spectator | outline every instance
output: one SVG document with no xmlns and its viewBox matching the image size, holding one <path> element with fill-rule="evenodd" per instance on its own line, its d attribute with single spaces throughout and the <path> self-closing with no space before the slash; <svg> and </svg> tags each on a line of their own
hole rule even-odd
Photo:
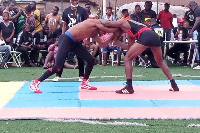
<svg viewBox="0 0 200 133">
<path fill-rule="evenodd" d="M 162 28 L 164 29 L 164 33 L 163 34 L 164 40 L 169 41 L 170 41 L 171 37 L 171 31 L 173 27 L 172 20 L 173 22 L 173 16 L 171 12 L 169 12 L 170 5 L 169 3 L 165 3 L 164 6 L 164 10 L 160 11 L 157 17 L 157 22 L 161 24 Z M 169 43 L 167 46 L 167 49 L 169 49 Z"/>
<path fill-rule="evenodd" d="M 110 43 L 110 44 L 103 48 L 102 52 L 103 54 L 103 62 L 102 66 L 106 66 L 107 65 L 108 55 L 109 53 L 115 50 L 117 54 L 118 58 L 118 63 L 115 65 L 120 66 L 121 56 L 121 52 L 120 47 L 114 44 L 115 43 Z M 108 33 L 104 35 L 100 38 L 105 41 L 106 40 L 107 40 L 110 35 L 110 33 Z"/>
<path fill-rule="evenodd" d="M 82 7 L 78 5 L 79 1 L 80 0 L 70 0 L 71 4 L 71 6 L 65 9 L 63 13 L 62 19 L 64 22 L 62 28 L 62 33 L 65 33 L 68 28 L 72 27 L 77 24 L 87 19 L 88 19 L 88 14 L 86 10 Z M 77 57 L 79 69 L 79 75 L 81 81 L 84 74 L 84 61 L 79 57 Z M 69 62 L 73 62 L 74 54 L 75 53 L 69 52 L 68 60 Z M 80 41 L 80 45 L 82 45 L 82 41 Z M 62 74 L 62 71 L 61 72 Z"/>
<path fill-rule="evenodd" d="M 173 27 L 178 27 L 177 19 L 177 15 L 175 14 L 173 14 L 173 22 L 172 20 Z"/>
<path fill-rule="evenodd" d="M 41 13 L 40 17 L 41 15 L 41 23 L 43 27 L 45 25 L 45 21 L 46 17 L 45 12 L 44 10 L 40 10 L 40 15 Z"/>
<path fill-rule="evenodd" d="M 45 62 L 43 66 L 43 69 L 47 69 L 51 67 L 55 64 L 55 61 L 58 49 L 58 38 L 55 43 L 50 45 L 48 49 L 48 53 L 46 57 Z M 78 66 L 71 65 L 66 62 L 64 64 L 64 68 L 70 68 L 74 69 Z M 58 75 L 57 75 L 57 76 L 61 77 Z"/>
<path fill-rule="evenodd" d="M 91 4 L 90 3 L 86 3 L 85 6 L 85 10 L 87 11 L 88 15 L 91 15 Z"/>
<path fill-rule="evenodd" d="M 15 6 L 14 2 L 10 1 L 9 3 L 8 1 L 8 4 L 5 9 L 4 12 L 8 12 L 9 14 L 9 20 L 11 21 L 15 20 L 12 18 L 14 12 L 13 11 L 14 6 Z"/>
<path fill-rule="evenodd" d="M 130 18 L 129 14 L 128 9 L 123 9 L 122 12 L 122 18 L 120 19 L 125 20 L 130 20 Z M 128 34 L 127 33 L 123 33 L 121 36 L 121 40 L 126 44 L 126 41 L 128 37 Z M 125 54 L 125 52 L 122 48 L 121 51 L 122 52 Z"/>
<path fill-rule="evenodd" d="M 46 23 L 49 27 L 50 29 L 50 33 L 51 31 L 53 33 L 58 27 L 62 22 L 62 20 L 60 16 L 61 15 L 58 15 L 59 8 L 56 6 L 53 7 L 53 12 L 52 13 L 47 15 L 45 19 L 45 25 Z"/>
<path fill-rule="evenodd" d="M 0 65 L 0 69 L 1 69 L 5 68 L 5 64 L 8 62 L 10 54 L 11 48 L 9 45 L 0 45 L 0 52 L 5 52 L 4 57 L 3 55 L 3 59 Z"/>
<path fill-rule="evenodd" d="M 192 29 L 193 25 L 194 27 L 195 19 L 193 10 L 190 9 L 188 12 L 187 10 L 184 16 L 184 19 L 188 21 L 189 23 L 189 27 L 187 28 Z"/>
<path fill-rule="evenodd" d="M 107 64 L 108 56 L 109 52 L 111 52 L 115 50 L 117 50 L 118 54 L 120 53 L 120 47 L 115 45 L 112 44 L 114 43 L 110 43 L 110 44 L 103 48 L 102 52 L 103 54 L 103 64 L 101 65 L 106 66 Z M 113 17 L 112 7 L 107 7 L 106 14 L 107 15 L 102 16 L 102 19 L 105 19 L 109 21 L 116 21 L 116 19 L 114 15 Z M 105 37 L 109 35 L 108 33 L 106 36 L 105 34 Z M 106 40 L 106 39 L 107 38 L 103 39 Z"/>
<path fill-rule="evenodd" d="M 16 17 L 14 21 L 13 20 L 15 27 L 15 33 L 14 37 L 16 38 L 18 34 L 22 31 L 25 18 L 26 18 L 26 16 L 22 10 L 21 9 L 20 11 L 18 6 L 14 6 L 13 10 Z"/>
<path fill-rule="evenodd" d="M 176 63 L 174 64 L 179 63 L 180 65 L 181 61 L 180 56 L 180 52 L 183 52 L 184 54 L 183 66 L 187 66 L 187 61 L 188 55 L 189 45 L 186 43 L 174 43 L 174 46 L 170 48 L 167 52 L 167 55 L 174 59 L 174 63 Z M 182 35 L 182 41 L 186 41 L 189 40 L 188 30 L 184 27 L 183 26 L 184 19 L 182 18 L 178 18 L 178 27 L 175 27 L 173 30 L 174 36 L 177 40 L 180 38 L 178 38 L 181 33 Z"/>
<path fill-rule="evenodd" d="M 100 50 L 99 46 L 94 43 L 96 42 L 90 42 L 90 38 L 85 39 L 83 41 L 83 45 L 88 51 L 92 50 L 92 56 L 95 57 L 96 61 L 95 65 L 96 63 L 97 65 L 97 59 L 96 59 L 99 54 L 100 54 Z"/>
<path fill-rule="evenodd" d="M 163 28 L 157 23 L 155 18 L 151 18 L 153 19 L 150 19 L 150 25 L 151 29 L 152 29 L 159 35 L 161 43 L 162 52 L 164 53 L 164 49 L 163 40 L 164 42 L 163 33 Z"/>
<path fill-rule="evenodd" d="M 2 6 L 1 4 L 0 9 L 0 23 L 3 22 L 3 11 L 5 10 L 5 6 Z"/>
<path fill-rule="evenodd" d="M 26 61 L 25 62 L 25 66 L 26 65 L 30 67 L 34 66 L 34 63 L 33 65 L 32 60 L 37 60 L 34 58 L 36 58 L 38 51 L 38 47 L 34 46 L 33 43 L 33 36 L 30 32 L 30 26 L 27 22 L 24 26 L 24 28 L 22 32 L 20 32 L 17 38 L 16 42 L 17 46 L 16 51 L 18 51 L 22 53 L 22 60 Z M 30 54 L 29 56 L 29 52 L 30 50 Z"/>
<path fill-rule="evenodd" d="M 59 37 L 62 33 L 62 29 L 63 23 L 61 23 L 58 29 L 55 30 L 52 34 L 53 34 L 53 38 L 54 40 Z"/>
<path fill-rule="evenodd" d="M 29 5 L 25 7 L 25 11 L 26 17 L 24 22 L 24 26 L 27 25 L 31 26 L 30 27 L 30 31 L 29 32 L 33 33 L 35 29 L 35 19 L 33 15 L 31 13 L 31 6 Z"/>
<path fill-rule="evenodd" d="M 135 12 L 134 13 L 130 15 L 131 20 L 138 21 L 136 22 L 142 23 L 143 22 L 141 14 L 141 9 L 140 5 L 136 5 L 135 8 Z"/>
<path fill-rule="evenodd" d="M 156 12 L 152 10 L 151 11 L 152 5 L 153 5 L 151 1 L 146 1 L 144 6 L 145 8 L 145 9 L 141 11 L 142 20 L 144 23 L 145 19 L 146 18 L 156 18 Z"/>
<path fill-rule="evenodd" d="M 53 43 L 53 36 L 51 32 L 49 31 L 49 27 L 46 25 L 44 25 L 43 28 L 43 30 L 39 32 L 35 33 L 34 38 L 36 38 L 35 42 L 35 46 L 36 45 L 38 46 L 40 50 L 46 50 L 42 52 L 42 56 L 39 63 L 41 64 L 39 65 L 43 65 L 47 54 L 48 53 L 47 49 L 48 50 L 49 45 Z M 38 60 L 39 54 L 38 52 L 37 58 Z M 37 63 L 37 60 L 35 60 L 35 63 Z"/>
<path fill-rule="evenodd" d="M 200 20 L 200 8 L 195 1 L 191 1 L 190 0 L 189 5 L 190 10 L 193 10 L 194 11 L 195 21 L 194 25 L 191 30 L 190 32 L 190 36 L 192 36 L 194 31 L 197 30 L 198 34 L 198 39 L 197 37 L 198 41 L 198 52 L 200 55 L 200 24 L 199 26 Z M 197 67 L 193 68 L 196 69 L 200 69 L 200 60 L 198 60 L 197 63 Z"/>
<path fill-rule="evenodd" d="M 107 7 L 106 10 L 107 8 L 106 13 L 106 15 L 102 16 L 102 19 L 105 19 L 111 21 L 116 21 L 115 15 L 114 17 L 112 10 L 112 7 Z"/>
<path fill-rule="evenodd" d="M 0 36 L 1 40 L 4 40 L 7 46 L 8 45 L 9 45 L 13 48 L 15 48 L 14 44 L 13 43 L 13 37 L 15 32 L 15 28 L 13 22 L 11 21 L 9 21 L 9 14 L 8 12 L 4 12 L 3 15 L 3 22 L 0 23 Z"/>
<path fill-rule="evenodd" d="M 30 2 L 30 4 L 31 9 L 32 13 L 33 17 L 34 15 L 35 21 L 35 29 L 34 33 L 36 33 L 40 31 L 42 31 L 43 27 L 42 29 L 42 23 L 41 14 L 40 10 L 36 9 L 36 3 L 37 2 L 34 1 Z"/>
<path fill-rule="evenodd" d="M 122 15 L 123 15 L 121 19 L 126 20 L 130 20 L 130 18 L 129 14 L 128 9 L 123 9 L 122 11 Z"/>
</svg>

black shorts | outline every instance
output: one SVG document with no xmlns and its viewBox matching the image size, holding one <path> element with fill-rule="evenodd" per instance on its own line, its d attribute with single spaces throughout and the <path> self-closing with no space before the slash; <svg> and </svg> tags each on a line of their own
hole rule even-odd
<svg viewBox="0 0 200 133">
<path fill-rule="evenodd" d="M 155 32 L 150 30 L 145 30 L 147 31 L 143 31 L 137 41 L 137 43 L 147 46 L 159 46 L 157 47 L 161 46 L 160 38 Z"/>
</svg>

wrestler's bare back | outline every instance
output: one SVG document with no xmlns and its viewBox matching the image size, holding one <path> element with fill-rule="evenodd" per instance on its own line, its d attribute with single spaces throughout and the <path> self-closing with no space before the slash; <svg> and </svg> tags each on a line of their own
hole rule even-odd
<svg viewBox="0 0 200 133">
<path fill-rule="evenodd" d="M 73 37 L 76 41 L 80 41 L 86 38 L 96 36 L 94 35 L 98 35 L 99 31 L 99 28 L 96 26 L 99 24 L 101 24 L 99 20 L 94 20 L 88 19 L 90 20 L 86 20 L 74 26 L 69 29 L 68 30 Z"/>
</svg>

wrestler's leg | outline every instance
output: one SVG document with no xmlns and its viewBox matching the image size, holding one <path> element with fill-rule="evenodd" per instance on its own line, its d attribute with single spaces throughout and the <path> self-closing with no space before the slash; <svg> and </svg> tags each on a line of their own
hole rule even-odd
<svg viewBox="0 0 200 133">
<path fill-rule="evenodd" d="M 116 90 L 116 93 L 123 94 L 130 94 L 134 93 L 134 91 L 132 85 L 132 74 L 133 68 L 132 63 L 133 59 L 134 59 L 140 54 L 148 47 L 138 43 L 134 43 L 130 48 L 127 53 L 125 57 L 124 58 L 125 72 L 127 80 L 127 84 L 124 88 L 120 90 Z"/>
<path fill-rule="evenodd" d="M 170 81 L 171 83 L 171 85 L 174 91 L 179 91 L 179 89 L 174 80 L 171 73 L 169 68 L 163 61 L 162 56 L 162 52 L 161 47 L 153 46 L 152 45 L 151 49 L 154 55 L 155 61 L 156 59 L 157 64 L 162 70 L 163 72 Z"/>
</svg>

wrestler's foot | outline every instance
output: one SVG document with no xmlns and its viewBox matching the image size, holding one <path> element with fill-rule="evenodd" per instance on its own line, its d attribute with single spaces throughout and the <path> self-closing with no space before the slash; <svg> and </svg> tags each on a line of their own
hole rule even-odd
<svg viewBox="0 0 200 133">
<path fill-rule="evenodd" d="M 93 90 L 97 90 L 97 88 L 90 85 L 88 80 L 84 79 L 83 80 L 80 87 L 82 89 Z"/>
<path fill-rule="evenodd" d="M 171 86 L 172 88 L 168 90 L 171 91 L 179 91 L 179 89 L 174 79 L 169 81 L 171 82 Z"/>
<path fill-rule="evenodd" d="M 133 94 L 134 92 L 132 85 L 131 87 L 129 87 L 126 85 L 123 89 L 114 91 L 119 94 Z"/>
<path fill-rule="evenodd" d="M 39 88 L 40 81 L 37 79 L 35 79 L 32 84 L 31 84 L 29 88 L 31 88 L 29 89 L 35 93 L 42 93 L 42 92 Z"/>
</svg>

